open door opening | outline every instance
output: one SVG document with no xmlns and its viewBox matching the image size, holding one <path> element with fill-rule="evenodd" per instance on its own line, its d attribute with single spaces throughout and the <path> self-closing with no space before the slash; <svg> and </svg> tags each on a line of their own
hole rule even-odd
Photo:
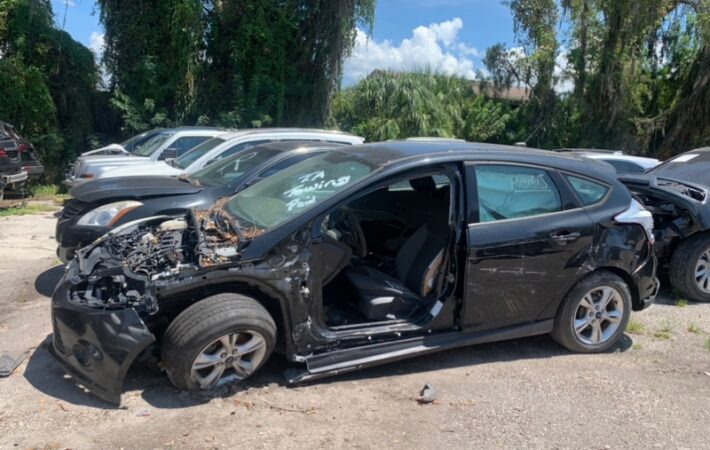
<svg viewBox="0 0 710 450">
<path fill-rule="evenodd" d="M 330 275 L 323 281 L 323 321 L 332 328 L 361 324 L 394 321 L 410 321 L 435 305 L 444 290 L 446 274 L 451 263 L 450 252 L 452 235 L 452 179 L 443 173 L 404 179 L 371 192 L 340 207 L 325 218 L 321 226 L 333 263 Z"/>
</svg>

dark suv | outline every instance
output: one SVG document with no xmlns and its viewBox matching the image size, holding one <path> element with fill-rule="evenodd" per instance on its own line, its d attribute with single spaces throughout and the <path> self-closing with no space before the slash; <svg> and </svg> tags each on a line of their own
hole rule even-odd
<svg viewBox="0 0 710 450">
<path fill-rule="evenodd" d="M 655 252 L 662 267 L 667 268 L 671 284 L 680 295 L 692 300 L 710 302 L 710 147 L 687 152 L 671 159 L 643 174 L 622 176 L 621 180 L 653 214 L 655 221 L 655 231 L 656 239 Z"/>
<path fill-rule="evenodd" d="M 209 389 L 249 377 L 277 350 L 299 365 L 286 372 L 288 382 L 299 382 L 449 348 L 547 333 L 572 352 L 601 352 L 617 344 L 632 312 L 651 305 L 657 290 L 651 216 L 619 181 L 611 167 L 572 155 L 493 145 L 450 142 L 389 142 L 336 149 L 292 166 L 204 210 L 151 217 L 122 226 L 77 253 L 52 297 L 53 354 L 80 383 L 108 401 L 119 402 L 124 375 L 136 359 L 160 358 L 172 383 L 181 389 Z"/>
</svg>

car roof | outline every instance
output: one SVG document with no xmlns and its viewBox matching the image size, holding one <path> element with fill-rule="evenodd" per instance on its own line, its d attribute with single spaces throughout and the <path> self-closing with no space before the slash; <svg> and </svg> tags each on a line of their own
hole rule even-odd
<svg viewBox="0 0 710 450">
<path fill-rule="evenodd" d="M 660 162 L 658 159 L 646 157 L 627 155 L 618 154 L 596 153 L 580 153 L 584 156 L 594 159 L 596 159 L 636 162 L 643 165 L 646 165 L 650 164 L 655 166 Z"/>
<path fill-rule="evenodd" d="M 219 137 L 222 139 L 229 140 L 248 135 L 273 134 L 288 133 L 313 133 L 337 136 L 346 136 L 354 138 L 358 138 L 359 137 L 350 133 L 334 130 L 316 129 L 306 128 L 256 128 L 252 129 L 230 130 Z"/>
<path fill-rule="evenodd" d="M 347 154 L 379 168 L 389 167 L 414 161 L 420 161 L 424 163 L 440 160 L 485 161 L 489 160 L 548 166 L 559 169 L 582 173 L 604 179 L 615 178 L 616 174 L 612 167 L 605 163 L 595 161 L 573 153 L 563 153 L 525 147 L 483 143 L 461 142 L 435 142 L 389 141 L 380 143 L 364 144 L 340 148 L 334 151 Z"/>
<path fill-rule="evenodd" d="M 282 153 L 299 150 L 312 150 L 338 148 L 346 146 L 348 144 L 316 141 L 275 141 L 256 145 L 250 148 L 251 150 L 260 149 L 267 149 Z"/>
</svg>

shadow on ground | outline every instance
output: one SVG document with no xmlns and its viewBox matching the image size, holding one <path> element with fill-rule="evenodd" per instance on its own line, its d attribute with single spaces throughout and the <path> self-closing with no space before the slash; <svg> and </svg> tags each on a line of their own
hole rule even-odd
<svg viewBox="0 0 710 450">
<path fill-rule="evenodd" d="M 64 274 L 65 270 L 65 265 L 60 264 L 41 273 L 35 280 L 35 290 L 40 294 L 46 297 L 51 297 L 54 290 L 57 285 Z"/>
<path fill-rule="evenodd" d="M 418 357 L 307 383 L 307 385 L 335 385 L 354 381 L 393 377 L 406 374 L 421 373 L 488 363 L 559 357 L 572 354 L 562 348 L 546 335 L 467 347 Z M 214 392 L 184 392 L 173 387 L 165 374 L 160 374 L 142 364 L 135 364 L 126 377 L 123 397 L 140 395 L 151 407 L 163 409 L 186 408 L 210 402 L 214 398 L 229 397 L 250 389 L 268 386 L 279 386 L 288 389 L 282 373 L 292 365 L 281 355 L 273 355 L 263 368 L 251 378 L 243 383 L 224 387 Z M 118 407 L 105 402 L 93 396 L 67 376 L 47 351 L 46 345 L 50 342 L 49 337 L 31 356 L 24 376 L 35 388 L 48 395 L 68 403 L 104 409 L 114 409 Z M 632 347 L 633 340 L 625 334 L 619 344 L 607 353 L 623 352 Z"/>
</svg>

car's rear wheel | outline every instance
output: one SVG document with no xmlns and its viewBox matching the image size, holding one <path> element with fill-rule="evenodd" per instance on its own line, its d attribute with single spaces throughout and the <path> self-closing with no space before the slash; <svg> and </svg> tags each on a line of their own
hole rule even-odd
<svg viewBox="0 0 710 450">
<path fill-rule="evenodd" d="M 691 300 L 706 302 L 710 302 L 710 233 L 703 233 L 692 236 L 680 242 L 672 255 L 670 265 L 670 279 L 673 286 L 680 294 Z"/>
<path fill-rule="evenodd" d="M 177 388 L 189 390 L 208 390 L 246 379 L 262 366 L 271 354 L 276 340 L 276 325 L 267 310 L 255 300 L 238 294 L 220 294 L 205 299 L 184 310 L 169 326 L 164 336 L 162 347 L 162 358 L 169 378 Z"/>
<path fill-rule="evenodd" d="M 618 343 L 629 320 L 631 308 L 631 296 L 628 286 L 619 276 L 607 271 L 598 271 L 580 281 L 568 294 L 558 311 L 552 336 L 556 341 L 568 349 L 576 352 L 587 353 L 601 352 L 607 350 Z"/>
</svg>

